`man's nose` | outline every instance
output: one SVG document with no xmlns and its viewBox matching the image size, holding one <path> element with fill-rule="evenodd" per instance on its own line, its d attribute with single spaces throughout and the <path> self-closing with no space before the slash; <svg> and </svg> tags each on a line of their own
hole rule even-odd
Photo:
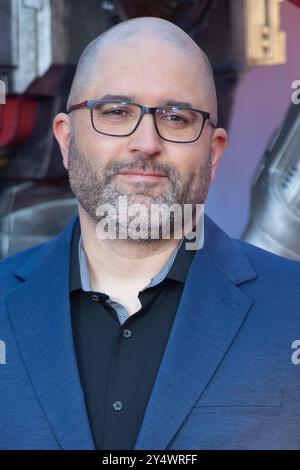
<svg viewBox="0 0 300 470">
<path fill-rule="evenodd" d="M 156 129 L 153 117 L 150 113 L 146 113 L 143 117 L 137 128 L 132 135 L 129 136 L 129 150 L 133 151 L 136 150 L 145 154 L 146 155 L 155 155 L 161 151 L 161 139 L 156 130 Z"/>
</svg>

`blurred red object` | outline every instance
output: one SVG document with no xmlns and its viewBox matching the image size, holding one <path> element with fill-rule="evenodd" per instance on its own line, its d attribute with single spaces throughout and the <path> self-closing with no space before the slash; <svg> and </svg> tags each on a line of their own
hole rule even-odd
<svg viewBox="0 0 300 470">
<path fill-rule="evenodd" d="M 300 0 L 289 0 L 290 2 L 294 4 L 300 8 Z"/>
<path fill-rule="evenodd" d="M 34 99 L 23 96 L 8 95 L 6 98 L 6 105 L 0 105 L 0 146 L 5 146 L 25 140 L 32 132 L 36 115 L 37 102 Z"/>
</svg>

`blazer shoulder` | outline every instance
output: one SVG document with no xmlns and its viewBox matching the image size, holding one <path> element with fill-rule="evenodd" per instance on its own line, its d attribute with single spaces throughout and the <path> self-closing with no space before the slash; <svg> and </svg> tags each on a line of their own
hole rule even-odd
<svg viewBox="0 0 300 470">
<path fill-rule="evenodd" d="M 75 225 L 79 219 L 77 214 L 68 223 L 60 233 L 45 242 L 38 244 L 7 257 L 0 261 L 0 297 L 5 295 L 16 287 L 38 269 L 42 269 L 45 261 L 51 256 L 57 256 L 60 258 L 64 255 L 69 255 L 69 248 L 71 244 L 72 236 Z"/>
</svg>

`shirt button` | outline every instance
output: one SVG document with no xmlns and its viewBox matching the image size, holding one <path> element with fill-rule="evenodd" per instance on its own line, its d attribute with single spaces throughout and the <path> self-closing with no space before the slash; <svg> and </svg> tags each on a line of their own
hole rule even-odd
<svg viewBox="0 0 300 470">
<path fill-rule="evenodd" d="M 95 301 L 99 301 L 99 296 L 96 294 L 92 294 L 91 297 L 92 300 Z"/>
<path fill-rule="evenodd" d="M 119 411 L 122 410 L 123 406 L 123 403 L 120 401 L 116 401 L 113 403 L 113 407 L 115 411 Z"/>
<path fill-rule="evenodd" d="M 127 329 L 124 329 L 123 334 L 123 335 L 125 338 L 129 338 L 133 335 L 132 334 L 131 330 Z"/>
</svg>

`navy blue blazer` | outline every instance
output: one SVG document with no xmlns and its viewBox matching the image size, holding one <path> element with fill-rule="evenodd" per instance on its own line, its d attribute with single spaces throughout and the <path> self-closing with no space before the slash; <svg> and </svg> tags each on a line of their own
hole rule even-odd
<svg viewBox="0 0 300 470">
<path fill-rule="evenodd" d="M 300 339 L 300 263 L 279 257 L 241 241 L 230 238 L 206 216 L 205 221 L 205 245 L 194 256 L 168 342 L 136 442 L 135 449 L 300 449 L 300 367 L 294 341 Z M 3 259 L 0 267 L 0 449 L 95 449 L 88 419 L 77 367 L 71 328 L 69 294 L 69 268 L 72 233 L 77 215 L 55 239 Z"/>
</svg>

